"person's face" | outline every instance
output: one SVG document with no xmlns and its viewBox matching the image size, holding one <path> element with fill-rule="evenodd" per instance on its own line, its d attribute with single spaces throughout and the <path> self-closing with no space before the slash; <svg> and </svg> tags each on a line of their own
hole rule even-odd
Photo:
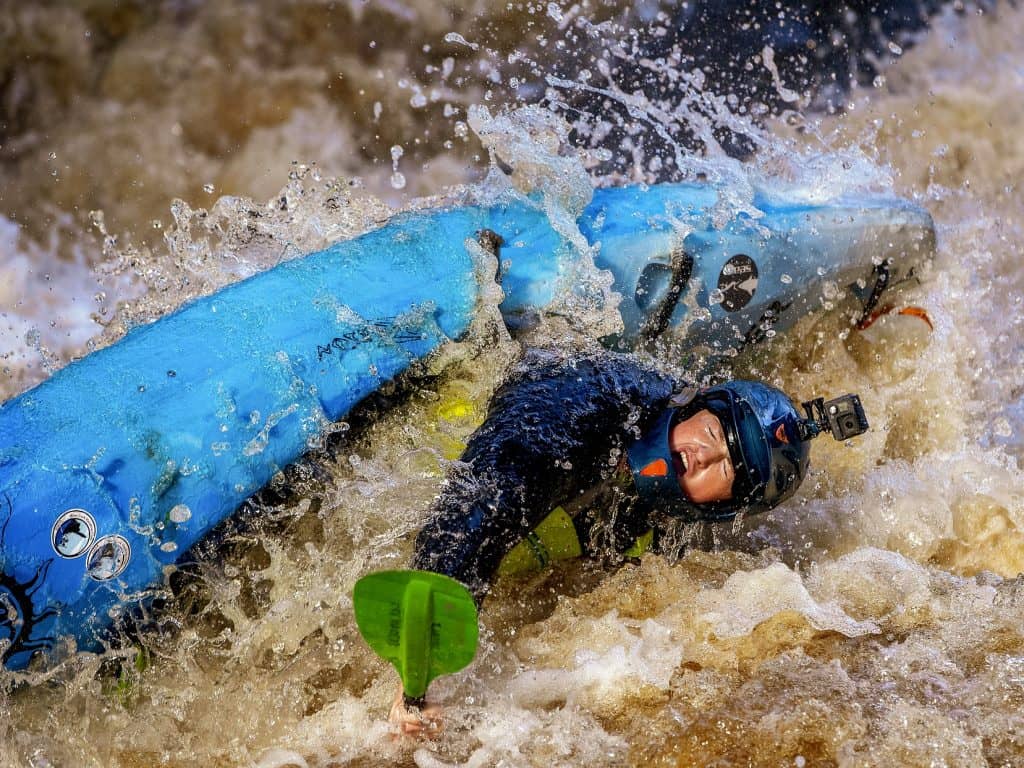
<svg viewBox="0 0 1024 768">
<path fill-rule="evenodd" d="M 719 419 L 706 408 L 673 426 L 669 436 L 669 444 L 680 485 L 690 501 L 697 504 L 731 499 L 735 474 L 722 425 Z"/>
</svg>

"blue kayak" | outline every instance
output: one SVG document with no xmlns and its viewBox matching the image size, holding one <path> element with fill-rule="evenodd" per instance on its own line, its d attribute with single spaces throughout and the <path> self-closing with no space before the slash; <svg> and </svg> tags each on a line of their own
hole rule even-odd
<svg viewBox="0 0 1024 768">
<path fill-rule="evenodd" d="M 511 329 L 525 329 L 573 290 L 578 247 L 554 228 L 538 202 L 511 195 L 495 204 L 403 213 L 375 231 L 286 263 L 194 302 L 55 373 L 48 381 L 0 406 L 0 658 L 9 669 L 23 669 L 36 653 L 48 654 L 63 639 L 73 639 L 78 650 L 94 650 L 118 612 L 139 601 L 184 554 L 368 395 L 441 346 L 467 334 L 486 286 L 474 241 L 499 250 L 502 315 Z M 851 290 L 862 303 L 877 300 L 878 285 L 902 282 L 933 253 L 935 238 L 930 215 L 903 199 L 867 197 L 817 204 L 764 197 L 754 200 L 763 217 L 739 216 L 716 228 L 718 192 L 707 185 L 662 185 L 598 190 L 577 223 L 598 268 L 611 272 L 623 329 L 603 340 L 613 348 L 632 349 L 668 333 L 681 350 L 702 350 L 714 357 L 743 347 L 819 308 L 830 286 Z"/>
</svg>

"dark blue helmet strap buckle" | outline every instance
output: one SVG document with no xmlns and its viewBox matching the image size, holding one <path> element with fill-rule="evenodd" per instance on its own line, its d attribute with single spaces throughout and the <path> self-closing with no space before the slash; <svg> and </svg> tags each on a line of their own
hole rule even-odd
<svg viewBox="0 0 1024 768">
<path fill-rule="evenodd" d="M 684 408 L 688 406 L 693 402 L 700 392 L 698 388 L 690 386 L 682 389 L 672 397 L 669 403 L 670 407 L 679 408 Z"/>
</svg>

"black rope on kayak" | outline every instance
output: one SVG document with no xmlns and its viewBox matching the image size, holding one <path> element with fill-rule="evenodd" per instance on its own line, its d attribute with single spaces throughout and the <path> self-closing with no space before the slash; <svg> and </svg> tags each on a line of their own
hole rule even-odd
<svg viewBox="0 0 1024 768">
<path fill-rule="evenodd" d="M 745 348 L 749 345 L 758 343 L 768 337 L 768 332 L 772 329 L 782 313 L 792 305 L 792 301 L 784 304 L 776 300 L 766 309 L 760 318 L 746 333 L 742 342 L 739 347 L 739 351 Z"/>
<path fill-rule="evenodd" d="M 863 330 L 870 322 L 882 294 L 888 286 L 890 279 L 890 269 L 891 259 L 887 258 L 874 267 L 875 283 L 859 317 L 855 324 L 858 329 Z"/>
<path fill-rule="evenodd" d="M 666 295 L 658 309 L 642 327 L 640 332 L 643 339 L 649 341 L 661 335 L 669 325 L 675 309 L 692 274 L 694 260 L 681 246 L 673 248 L 671 255 L 671 261 L 672 279 Z"/>
</svg>

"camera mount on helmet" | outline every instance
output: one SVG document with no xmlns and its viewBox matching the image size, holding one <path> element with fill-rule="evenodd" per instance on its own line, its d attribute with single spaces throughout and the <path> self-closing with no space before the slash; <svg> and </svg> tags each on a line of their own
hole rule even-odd
<svg viewBox="0 0 1024 768">
<path fill-rule="evenodd" d="M 818 398 L 801 403 L 808 417 L 798 425 L 801 440 L 806 441 L 814 438 L 827 429 L 836 440 L 841 442 L 865 433 L 870 427 L 858 395 L 850 393 L 828 401 Z"/>
</svg>

